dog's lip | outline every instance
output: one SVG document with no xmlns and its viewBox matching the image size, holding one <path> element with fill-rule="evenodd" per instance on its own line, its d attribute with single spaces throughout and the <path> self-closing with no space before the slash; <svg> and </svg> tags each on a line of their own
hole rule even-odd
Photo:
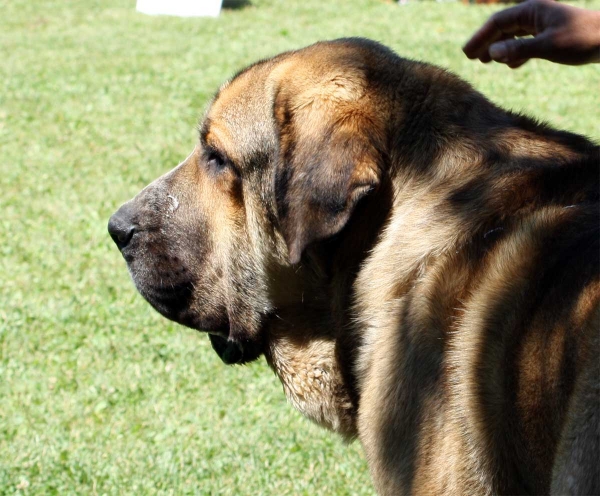
<svg viewBox="0 0 600 496">
<path fill-rule="evenodd" d="M 127 264 L 131 264 L 134 260 L 133 250 L 129 247 L 126 247 L 121 250 L 121 253 L 124 259 Z"/>
<path fill-rule="evenodd" d="M 145 226 L 140 227 L 140 226 L 136 224 L 135 229 L 130 239 L 126 245 L 119 249 L 122 255 L 125 259 L 127 263 L 131 263 L 134 258 L 134 253 L 138 251 L 146 242 L 144 238 L 159 230 Z"/>
<path fill-rule="evenodd" d="M 203 329 L 209 336 L 212 348 L 222 361 L 227 365 L 238 364 L 244 364 L 255 360 L 265 353 L 265 335 L 262 328 L 258 335 L 262 336 L 255 340 L 243 341 L 232 340 L 230 334 L 229 321 L 226 326 L 220 326 L 209 329 Z"/>
<path fill-rule="evenodd" d="M 140 229 L 136 228 L 129 241 L 124 247 L 120 248 L 120 252 L 127 263 L 131 263 L 133 260 L 133 255 L 135 251 L 139 248 L 139 240 L 142 234 L 148 230 L 146 229 Z"/>
<path fill-rule="evenodd" d="M 255 342 L 248 342 L 242 343 L 214 334 L 209 334 L 210 341 L 213 349 L 223 362 L 228 365 L 237 364 L 244 364 L 255 360 L 261 356 L 264 352 L 264 345 L 261 341 Z"/>
<path fill-rule="evenodd" d="M 230 365 L 242 362 L 244 357 L 243 350 L 239 344 L 231 341 L 226 337 L 214 334 L 209 334 L 211 345 L 214 351 L 225 364 Z"/>
<path fill-rule="evenodd" d="M 134 262 L 135 258 L 136 246 L 132 246 L 133 241 L 134 243 L 135 233 L 133 237 L 130 241 L 128 245 L 120 249 L 120 252 L 123 258 L 128 265 L 132 264 Z"/>
</svg>

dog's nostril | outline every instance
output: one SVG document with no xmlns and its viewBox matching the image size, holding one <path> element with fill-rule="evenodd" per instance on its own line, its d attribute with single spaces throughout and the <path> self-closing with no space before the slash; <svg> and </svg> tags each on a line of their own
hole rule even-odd
<svg viewBox="0 0 600 496">
<path fill-rule="evenodd" d="M 128 244 L 133 235 L 135 230 L 133 226 L 130 226 L 127 231 L 125 231 L 121 233 L 117 236 L 118 242 L 119 243 L 124 246 Z"/>
<path fill-rule="evenodd" d="M 113 240 L 117 245 L 120 250 L 126 247 L 135 233 L 135 226 L 115 214 L 110 219 L 108 225 L 108 231 Z"/>
</svg>

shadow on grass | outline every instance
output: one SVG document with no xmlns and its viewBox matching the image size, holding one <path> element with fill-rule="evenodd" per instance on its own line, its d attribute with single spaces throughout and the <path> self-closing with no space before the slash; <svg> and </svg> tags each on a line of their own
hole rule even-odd
<svg viewBox="0 0 600 496">
<path fill-rule="evenodd" d="M 235 10 L 239 10 L 243 9 L 252 5 L 252 4 L 250 0 L 223 0 L 222 3 L 222 8 L 224 9 Z"/>
</svg>

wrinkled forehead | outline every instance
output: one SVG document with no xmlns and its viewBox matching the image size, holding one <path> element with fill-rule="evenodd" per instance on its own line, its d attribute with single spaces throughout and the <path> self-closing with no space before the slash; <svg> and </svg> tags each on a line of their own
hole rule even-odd
<svg viewBox="0 0 600 496">
<path fill-rule="evenodd" d="M 268 152 L 268 148 L 274 144 L 273 103 L 272 88 L 269 87 L 269 77 L 272 67 L 272 62 L 268 61 L 252 66 L 245 70 L 221 87 L 214 99 L 200 127 L 201 139 L 209 145 L 227 152 L 231 159 L 240 161 L 251 154 L 258 152 Z"/>
</svg>

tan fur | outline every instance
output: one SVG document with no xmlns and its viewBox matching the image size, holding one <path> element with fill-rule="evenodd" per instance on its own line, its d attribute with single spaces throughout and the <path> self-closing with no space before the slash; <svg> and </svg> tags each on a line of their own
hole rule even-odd
<svg viewBox="0 0 600 496">
<path fill-rule="evenodd" d="M 200 125 L 200 144 L 182 165 L 153 184 L 114 215 L 112 233 L 117 238 L 119 226 L 134 224 L 137 233 L 123 250 L 138 289 L 164 315 L 193 328 L 210 331 L 213 346 L 226 363 L 243 363 L 264 354 L 292 405 L 310 419 L 350 439 L 358 437 L 365 450 L 376 489 L 382 495 L 576 494 L 600 490 L 600 420 L 598 220 L 598 148 L 583 138 L 554 130 L 496 107 L 462 81 L 440 69 L 399 58 L 385 48 L 366 40 L 337 40 L 286 53 L 248 68 L 222 86 Z M 181 198 L 181 207 L 170 210 L 166 197 Z M 178 290 L 171 300 L 168 284 Z"/>
</svg>

